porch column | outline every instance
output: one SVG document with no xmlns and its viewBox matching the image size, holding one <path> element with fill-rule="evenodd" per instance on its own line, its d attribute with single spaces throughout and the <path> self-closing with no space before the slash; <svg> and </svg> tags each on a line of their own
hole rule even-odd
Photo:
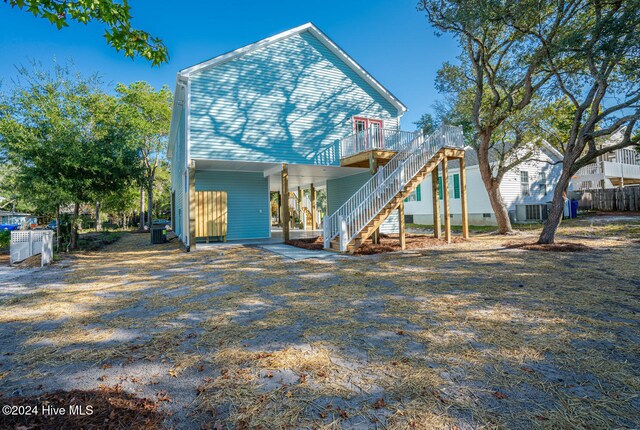
<svg viewBox="0 0 640 430">
<path fill-rule="evenodd" d="M 400 246 L 403 251 L 406 247 L 405 228 L 405 218 L 404 201 L 401 201 L 401 202 L 398 208 L 399 226 L 399 234 Z"/>
<path fill-rule="evenodd" d="M 282 227 L 282 194 L 281 192 L 277 192 L 277 217 L 278 225 Z"/>
<path fill-rule="evenodd" d="M 312 214 L 312 230 L 316 230 L 318 226 L 316 222 L 317 214 L 317 200 L 315 187 L 312 183 L 310 186 L 311 214 Z"/>
<path fill-rule="evenodd" d="M 374 152 L 370 150 L 369 159 L 370 171 L 370 175 L 373 176 L 377 173 L 379 167 L 378 163 L 378 159 L 374 156 Z M 380 230 L 378 227 L 372 235 L 371 238 L 373 244 L 380 244 Z"/>
<path fill-rule="evenodd" d="M 306 225 L 303 221 L 304 218 L 303 213 L 303 192 L 300 186 L 298 186 L 298 192 L 297 196 L 298 200 L 298 218 L 302 228 L 302 230 L 306 230 Z"/>
<path fill-rule="evenodd" d="M 288 181 L 288 174 L 287 163 L 282 163 L 281 182 L 282 193 L 281 216 L 281 220 L 283 232 L 283 240 L 288 241 L 290 237 L 289 232 L 290 224 L 289 204 Z"/>
<path fill-rule="evenodd" d="M 442 162 L 443 176 L 442 174 L 443 192 L 444 218 L 445 238 L 447 243 L 451 243 L 451 235 L 450 208 L 449 201 L 448 178 L 448 158 L 446 154 Z"/>
<path fill-rule="evenodd" d="M 434 238 L 441 238 L 442 234 L 441 228 L 440 205 L 439 201 L 440 199 L 439 193 L 438 178 L 438 174 L 439 170 L 437 164 L 431 173 L 432 183 L 432 190 L 433 212 L 433 218 Z"/>
<path fill-rule="evenodd" d="M 195 161 L 192 160 L 190 163 L 189 172 L 189 248 L 187 248 L 191 251 L 196 249 L 196 224 L 197 206 L 195 186 L 195 174 L 196 170 L 195 165 Z"/>
<path fill-rule="evenodd" d="M 460 177 L 461 199 L 462 225 L 462 235 L 465 240 L 469 238 L 468 210 L 467 200 L 466 181 L 465 159 L 464 156 L 459 159 L 460 167 Z"/>
</svg>

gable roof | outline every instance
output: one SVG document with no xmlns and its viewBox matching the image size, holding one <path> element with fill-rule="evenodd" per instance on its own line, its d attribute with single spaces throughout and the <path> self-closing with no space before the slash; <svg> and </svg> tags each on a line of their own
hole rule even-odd
<svg viewBox="0 0 640 430">
<path fill-rule="evenodd" d="M 312 23 L 310 22 L 297 27 L 283 32 L 224 54 L 182 70 L 178 74 L 180 78 L 187 79 L 193 75 L 208 69 L 240 57 L 254 51 L 303 32 L 307 31 L 338 57 L 342 61 L 398 110 L 400 114 L 406 112 L 407 108 L 402 102 L 370 75 L 367 71 L 348 55 L 336 44 L 331 40 L 320 30 Z"/>
</svg>

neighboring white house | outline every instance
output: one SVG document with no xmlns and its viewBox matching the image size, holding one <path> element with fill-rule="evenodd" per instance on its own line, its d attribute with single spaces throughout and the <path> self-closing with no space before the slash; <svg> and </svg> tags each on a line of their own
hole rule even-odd
<svg viewBox="0 0 640 430">
<path fill-rule="evenodd" d="M 572 190 L 577 191 L 596 189 L 605 189 L 621 187 L 628 185 L 633 185 L 640 184 L 640 155 L 635 148 L 624 148 L 607 153 L 597 158 L 595 162 L 584 167 L 578 170 L 572 179 Z M 621 141 L 624 131 L 624 127 L 615 133 L 606 141 L 602 145 L 605 147 L 616 144 Z"/>
<path fill-rule="evenodd" d="M 554 189 L 561 172 L 561 153 L 545 143 L 535 156 L 505 174 L 500 189 L 511 219 L 518 222 L 546 220 L 548 204 L 552 201 Z M 465 158 L 467 179 L 469 225 L 496 225 L 496 219 L 480 174 L 475 150 L 468 147 L 465 151 Z M 431 176 L 430 174 L 405 202 L 405 212 L 408 222 L 429 225 L 433 224 L 433 207 L 431 185 Z M 461 211 L 459 166 L 457 162 L 449 162 L 449 193 L 451 208 L 451 221 L 453 225 L 461 225 Z M 440 199 L 442 199 L 442 171 L 440 171 L 439 181 Z M 440 203 L 440 211 L 443 212 L 443 205 Z"/>
</svg>

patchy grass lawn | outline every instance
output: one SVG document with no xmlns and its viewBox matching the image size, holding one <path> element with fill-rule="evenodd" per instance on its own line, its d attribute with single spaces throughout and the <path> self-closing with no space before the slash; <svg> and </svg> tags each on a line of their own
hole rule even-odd
<svg viewBox="0 0 640 430">
<path fill-rule="evenodd" d="M 604 223 L 589 219 L 562 223 L 560 240 L 588 245 L 589 250 L 576 253 L 539 252 L 505 248 L 506 238 L 478 232 L 469 241 L 403 253 L 293 262 L 255 247 L 220 246 L 186 255 L 173 243 L 151 246 L 146 235 L 129 234 L 101 251 L 82 253 L 63 264 L 0 284 L 0 393 L 14 404 L 23 397 L 61 390 L 127 392 L 129 403 L 158 405 L 166 427 L 251 429 L 256 428 L 384 428 L 393 429 L 470 428 L 640 428 L 640 266 L 640 221 Z M 517 239 L 534 242 L 535 230 L 530 230 Z M 0 428 L 16 423 L 0 416 Z"/>
</svg>

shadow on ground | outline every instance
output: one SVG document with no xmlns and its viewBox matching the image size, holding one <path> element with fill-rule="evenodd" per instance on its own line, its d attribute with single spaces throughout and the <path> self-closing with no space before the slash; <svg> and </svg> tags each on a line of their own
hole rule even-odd
<svg viewBox="0 0 640 430">
<path fill-rule="evenodd" d="M 228 247 L 186 254 L 173 245 L 150 246 L 146 236 L 129 235 L 102 251 L 79 255 L 70 267 L 48 269 L 45 277 L 31 274 L 6 285 L 0 280 L 1 307 L 0 322 L 0 391 L 4 397 L 33 395 L 53 391 L 116 389 L 159 403 L 166 427 L 197 428 L 206 423 L 224 428 L 454 428 L 631 428 L 640 427 L 640 361 L 637 346 L 640 341 L 638 243 L 621 229 L 583 224 L 564 227 L 563 234 L 594 249 L 584 253 L 552 253 L 505 249 L 499 236 L 477 236 L 468 242 L 421 251 L 364 257 L 292 262 L 258 248 Z"/>
</svg>

